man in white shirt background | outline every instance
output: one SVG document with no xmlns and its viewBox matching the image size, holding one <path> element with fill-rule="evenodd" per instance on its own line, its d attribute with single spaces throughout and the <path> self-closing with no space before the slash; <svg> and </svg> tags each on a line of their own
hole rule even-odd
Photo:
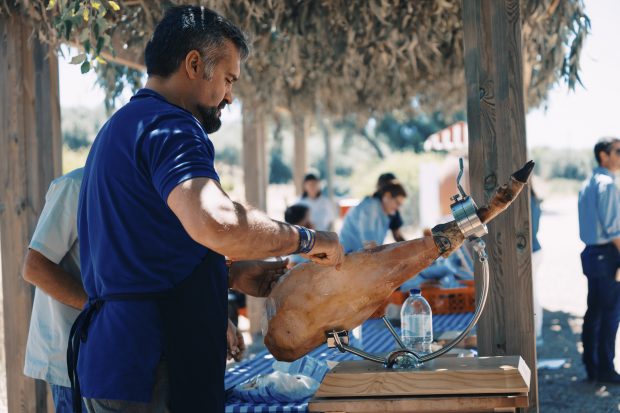
<svg viewBox="0 0 620 413">
<path fill-rule="evenodd" d="M 49 383 L 56 413 L 72 412 L 72 395 L 67 370 L 66 353 L 70 328 L 87 300 L 87 296 L 81 283 L 79 248 L 77 238 L 77 208 L 83 169 L 79 168 L 53 181 L 46 195 L 45 204 L 33 235 L 25 260 L 23 271 L 24 280 L 36 286 L 26 352 L 24 374 L 30 377 L 43 380 Z"/>
</svg>

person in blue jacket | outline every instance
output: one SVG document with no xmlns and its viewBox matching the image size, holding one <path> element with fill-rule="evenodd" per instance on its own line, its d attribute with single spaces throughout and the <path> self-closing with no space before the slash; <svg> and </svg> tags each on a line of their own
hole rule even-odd
<svg viewBox="0 0 620 413">
<path fill-rule="evenodd" d="M 372 196 L 366 197 L 356 206 L 349 211 L 345 217 L 344 221 L 340 234 L 340 240 L 346 253 L 347 253 L 383 244 L 388 231 L 390 227 L 391 216 L 395 215 L 404 203 L 407 195 L 403 186 L 397 181 L 394 180 L 379 188 Z"/>
</svg>

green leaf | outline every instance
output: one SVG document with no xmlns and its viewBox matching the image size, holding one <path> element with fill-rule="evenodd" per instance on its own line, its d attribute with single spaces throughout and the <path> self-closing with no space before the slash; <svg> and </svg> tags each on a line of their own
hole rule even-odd
<svg viewBox="0 0 620 413">
<path fill-rule="evenodd" d="M 70 20 L 65 20 L 65 36 L 66 40 L 70 40 L 70 36 L 73 24 L 74 23 Z"/>
<path fill-rule="evenodd" d="M 72 58 L 70 62 L 72 64 L 79 64 L 83 63 L 86 59 L 86 55 L 84 52 L 73 57 Z"/>
<path fill-rule="evenodd" d="M 81 73 L 84 74 L 90 71 L 90 62 L 87 60 L 83 62 L 80 68 L 81 69 Z"/>
<path fill-rule="evenodd" d="M 90 53 L 91 49 L 91 47 L 90 40 L 86 40 L 83 44 L 84 45 L 84 49 L 86 53 Z"/>
<path fill-rule="evenodd" d="M 99 23 L 97 22 L 95 22 L 93 29 L 93 33 L 95 38 L 98 38 L 99 36 Z"/>
<path fill-rule="evenodd" d="M 102 52 L 101 51 L 103 48 L 105 40 L 103 37 L 99 37 L 97 40 L 96 50 L 96 54 L 98 55 Z"/>
</svg>

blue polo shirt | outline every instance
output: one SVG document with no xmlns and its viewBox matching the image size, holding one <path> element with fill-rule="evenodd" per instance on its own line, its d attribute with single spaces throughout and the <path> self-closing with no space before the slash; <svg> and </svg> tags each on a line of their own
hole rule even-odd
<svg viewBox="0 0 620 413">
<path fill-rule="evenodd" d="M 614 174 L 606 168 L 600 167 L 593 168 L 592 174 L 584 183 L 579 193 L 578 206 L 580 237 L 587 246 L 607 244 L 614 239 L 620 237 L 620 193 L 616 186 Z"/>
<path fill-rule="evenodd" d="M 190 178 L 205 177 L 220 181 L 214 167 L 214 147 L 198 120 L 189 112 L 168 102 L 153 90 L 142 89 L 106 122 L 95 139 L 86 163 L 78 208 L 78 230 L 84 287 L 90 298 L 116 294 L 161 292 L 171 289 L 189 275 L 200 262 L 208 250 L 191 239 L 167 204 L 168 195 L 175 186 Z M 88 336 L 79 353 L 78 372 L 83 397 L 146 402 L 151 401 L 155 370 L 162 355 L 162 333 L 157 304 L 152 301 L 108 301 L 96 312 L 88 329 Z M 206 312 L 214 299 L 211 295 L 221 292 L 205 291 Z"/>
</svg>

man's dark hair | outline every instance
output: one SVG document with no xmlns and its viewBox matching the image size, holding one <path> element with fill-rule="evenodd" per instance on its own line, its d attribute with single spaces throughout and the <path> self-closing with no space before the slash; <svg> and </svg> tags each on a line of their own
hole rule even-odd
<svg viewBox="0 0 620 413">
<path fill-rule="evenodd" d="M 598 164 L 601 164 L 600 152 L 604 152 L 609 155 L 611 151 L 612 147 L 615 142 L 620 142 L 620 139 L 613 137 L 604 137 L 597 142 L 594 147 L 594 153 Z"/>
<path fill-rule="evenodd" d="M 390 193 L 392 197 L 402 196 L 407 197 L 406 191 L 402 184 L 396 180 L 393 180 L 388 183 L 380 187 L 372 196 L 377 198 L 382 199 L 386 193 Z"/>
<path fill-rule="evenodd" d="M 145 49 L 145 62 L 148 74 L 167 77 L 174 73 L 191 50 L 198 50 L 205 64 L 205 78 L 210 79 L 217 64 L 224 55 L 222 48 L 226 40 L 231 41 L 238 49 L 242 60 L 249 56 L 249 48 L 248 41 L 244 33 L 231 22 L 217 13 L 205 7 L 191 6 L 176 6 L 167 10 L 165 16 L 157 26 Z"/>
<path fill-rule="evenodd" d="M 376 187 L 378 189 L 392 181 L 396 180 L 396 177 L 394 173 L 388 172 L 380 175 L 377 181 Z"/>
<path fill-rule="evenodd" d="M 284 219 L 288 223 L 294 225 L 299 224 L 306 216 L 309 210 L 307 206 L 300 204 L 296 204 L 288 207 L 285 211 Z"/>
</svg>

